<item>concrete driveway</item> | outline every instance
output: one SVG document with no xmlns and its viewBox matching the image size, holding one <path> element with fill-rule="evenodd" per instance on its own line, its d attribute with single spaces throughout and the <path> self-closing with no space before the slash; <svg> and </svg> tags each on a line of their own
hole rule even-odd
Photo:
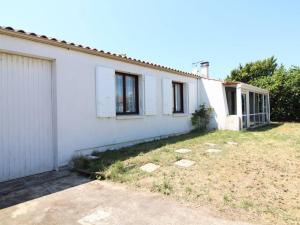
<svg viewBox="0 0 300 225">
<path fill-rule="evenodd" d="M 70 172 L 59 172 L 58 174 L 65 173 L 64 177 L 58 175 L 51 177 L 54 179 L 50 180 L 40 175 L 40 183 L 33 179 L 29 182 L 25 179 L 23 182 L 23 189 L 21 184 L 11 183 L 13 190 L 17 187 L 15 191 L 9 192 L 9 185 L 0 186 L 0 207 L 10 206 L 0 210 L 0 217 L 1 225 L 21 225 L 33 224 L 52 225 L 56 224 L 103 225 L 163 225 L 195 224 L 200 225 L 223 225 L 228 224 L 237 225 L 246 223 L 230 221 L 214 217 L 206 210 L 187 207 L 167 198 L 163 195 L 146 192 L 140 192 L 131 190 L 125 186 L 101 181 L 92 181 L 86 178 Z M 13 203 L 18 201 L 23 203 L 13 205 Z"/>
</svg>

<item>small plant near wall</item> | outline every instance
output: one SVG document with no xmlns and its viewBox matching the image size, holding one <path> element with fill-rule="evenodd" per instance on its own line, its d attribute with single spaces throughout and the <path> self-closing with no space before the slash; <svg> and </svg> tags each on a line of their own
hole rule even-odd
<svg viewBox="0 0 300 225">
<path fill-rule="evenodd" d="M 211 117 L 211 113 L 214 111 L 213 108 L 209 107 L 206 107 L 205 104 L 201 104 L 198 110 L 194 111 L 196 112 L 192 114 L 192 119 L 191 117 L 192 124 L 196 129 L 201 130 L 206 130 L 207 126 L 209 123 Z"/>
</svg>

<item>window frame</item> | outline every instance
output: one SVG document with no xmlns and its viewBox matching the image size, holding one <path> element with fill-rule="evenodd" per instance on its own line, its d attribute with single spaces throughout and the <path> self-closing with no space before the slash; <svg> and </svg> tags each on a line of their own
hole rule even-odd
<svg viewBox="0 0 300 225">
<path fill-rule="evenodd" d="M 172 82 L 173 100 L 173 113 L 184 113 L 184 103 L 183 88 L 183 83 L 177 82 Z M 181 110 L 177 111 L 176 110 L 176 90 L 175 86 L 178 85 L 180 86 L 180 98 L 181 96 L 180 106 Z"/>
<path fill-rule="evenodd" d="M 138 115 L 139 113 L 139 77 L 140 76 L 131 74 L 120 72 L 115 72 L 115 76 L 122 76 L 122 80 L 123 98 L 123 112 L 117 112 L 117 109 L 116 111 L 116 115 Z M 136 111 L 134 112 L 126 112 L 126 77 L 133 77 L 135 80 L 135 91 L 136 89 L 135 96 L 136 101 L 135 103 Z M 117 92 L 117 86 L 116 88 L 116 94 Z"/>
</svg>

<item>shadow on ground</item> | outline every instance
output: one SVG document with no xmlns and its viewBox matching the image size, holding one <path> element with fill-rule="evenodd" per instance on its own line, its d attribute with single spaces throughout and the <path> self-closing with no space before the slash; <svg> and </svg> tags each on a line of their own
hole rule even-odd
<svg viewBox="0 0 300 225">
<path fill-rule="evenodd" d="M 279 122 L 275 122 L 264 126 L 253 128 L 248 129 L 247 131 L 262 132 L 264 132 L 278 127 L 284 124 L 284 123 Z"/>
<path fill-rule="evenodd" d="M 198 131 L 196 130 L 189 133 L 177 136 L 170 137 L 165 139 L 160 139 L 123 148 L 117 150 L 110 150 L 103 152 L 94 152 L 91 154 L 100 158 L 95 160 L 90 160 L 84 157 L 79 157 L 74 160 L 74 166 L 81 171 L 86 171 L 84 172 L 91 173 L 98 172 L 99 178 L 105 179 L 105 175 L 103 178 L 100 172 L 104 171 L 113 164 L 119 161 L 124 161 L 129 158 L 135 157 L 142 154 L 145 154 L 156 149 L 163 147 L 167 145 L 174 144 L 178 142 L 182 142 L 186 140 L 190 140 L 198 137 L 207 135 L 216 132 L 215 130 L 209 131 Z M 129 167 L 127 168 L 120 169 L 128 170 L 133 169 Z"/>
<path fill-rule="evenodd" d="M 105 171 L 112 165 L 119 161 L 122 162 L 129 158 L 135 157 L 142 154 L 145 154 L 156 149 L 172 144 L 176 144 L 178 142 L 182 142 L 186 140 L 191 140 L 200 136 L 204 136 L 218 131 L 214 130 L 210 131 L 198 131 L 196 130 L 189 133 L 164 139 L 160 139 L 145 143 L 138 144 L 133 146 L 123 148 L 117 151 L 115 150 L 109 150 L 105 152 L 94 152 L 93 155 L 100 158 L 95 160 L 90 160 L 83 157 L 80 157 L 74 160 L 75 169 L 76 168 L 89 174 L 96 175 L 93 173 L 97 172 L 98 178 L 102 179 L 106 179 L 106 175 L 101 172 Z M 253 129 L 247 130 L 247 132 L 264 132 L 275 128 L 282 125 L 284 123 L 271 123 L 271 124 Z M 126 173 L 127 170 L 133 169 L 129 167 L 123 168 L 121 164 L 119 164 L 120 168 L 116 170 Z"/>
<path fill-rule="evenodd" d="M 8 207 L 27 201 L 38 198 L 44 196 L 67 189 L 72 187 L 86 183 L 91 181 L 91 180 L 67 169 L 63 168 L 62 170 L 58 171 L 53 171 L 39 174 L 9 181 L 0 183 L 0 210 L 4 208 Z"/>
</svg>

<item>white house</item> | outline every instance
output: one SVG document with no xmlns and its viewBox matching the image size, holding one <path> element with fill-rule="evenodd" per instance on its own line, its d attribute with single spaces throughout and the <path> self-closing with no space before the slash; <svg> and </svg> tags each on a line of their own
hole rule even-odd
<svg viewBox="0 0 300 225">
<path fill-rule="evenodd" d="M 202 63 L 201 71 L 189 73 L 107 52 L 35 34 L 13 29 L 9 27 L 0 27 L 0 182 L 25 176 L 52 170 L 64 165 L 76 154 L 86 154 L 95 149 L 104 150 L 132 144 L 157 138 L 189 132 L 192 128 L 190 120 L 191 115 L 200 104 L 205 103 L 214 108 L 214 115 L 210 124 L 210 128 L 229 129 L 240 129 L 269 122 L 269 96 L 266 90 L 240 83 L 228 83 L 208 78 L 208 62 Z"/>
</svg>

